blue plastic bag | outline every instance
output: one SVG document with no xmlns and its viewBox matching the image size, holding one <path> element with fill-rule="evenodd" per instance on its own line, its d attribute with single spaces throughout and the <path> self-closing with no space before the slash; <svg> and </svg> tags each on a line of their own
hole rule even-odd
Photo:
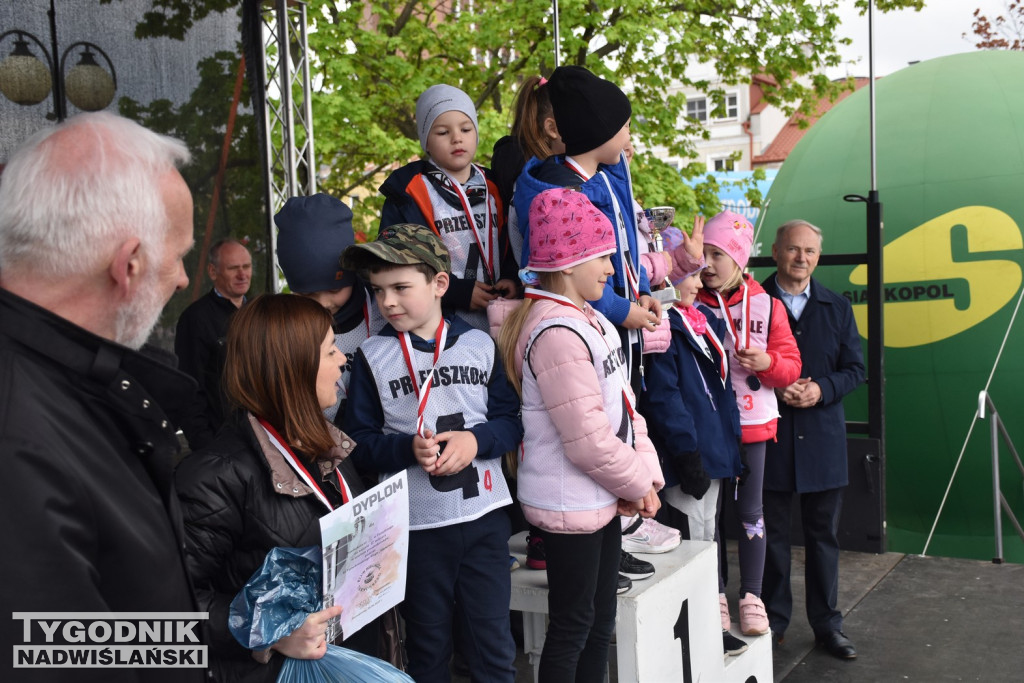
<svg viewBox="0 0 1024 683">
<path fill-rule="evenodd" d="M 229 629 L 239 643 L 250 650 L 264 650 L 302 625 L 309 614 L 322 609 L 322 578 L 321 547 L 312 546 L 307 548 L 274 548 L 268 554 L 263 564 L 231 602 L 229 613 Z M 370 656 L 329 644 L 325 656 L 317 660 L 286 659 L 277 679 L 279 683 L 413 683 L 413 679 L 389 664 Z"/>
<path fill-rule="evenodd" d="M 280 672 L 276 683 L 398 683 L 403 682 L 414 683 L 412 678 L 385 662 L 364 654 L 333 645 L 328 645 L 326 655 L 318 660 L 300 660 L 288 658 Z"/>
<path fill-rule="evenodd" d="M 229 612 L 229 629 L 240 645 L 251 650 L 264 650 L 302 625 L 309 614 L 322 609 L 322 563 L 320 546 L 312 546 L 305 548 L 274 548 L 269 552 L 262 565 L 232 601 Z"/>
</svg>

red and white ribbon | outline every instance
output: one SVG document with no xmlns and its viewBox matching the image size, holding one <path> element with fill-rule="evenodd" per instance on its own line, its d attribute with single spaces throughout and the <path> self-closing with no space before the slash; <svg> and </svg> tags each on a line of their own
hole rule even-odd
<svg viewBox="0 0 1024 683">
<path fill-rule="evenodd" d="M 264 418 L 257 418 L 259 422 L 266 432 L 271 442 L 281 454 L 287 463 L 295 472 L 312 490 L 314 494 L 326 507 L 328 511 L 335 509 L 304 463 L 294 453 L 277 431 Z M 348 502 L 351 496 L 339 469 L 335 467 L 335 472 L 337 476 L 342 497 L 343 504 Z"/>
<path fill-rule="evenodd" d="M 749 348 L 750 344 L 750 304 L 747 284 L 741 282 L 742 294 L 740 312 L 739 331 L 731 314 L 730 309 L 725 303 L 720 293 L 716 289 L 714 293 L 727 325 L 727 330 L 734 344 L 734 349 L 739 350 Z M 740 331 L 742 331 L 743 339 L 740 339 Z"/>
<path fill-rule="evenodd" d="M 435 334 L 435 345 L 432 365 L 424 380 L 422 392 L 416 378 L 416 369 L 412 361 L 413 348 L 410 334 L 406 332 L 400 333 L 399 340 L 404 358 L 414 390 L 419 400 L 417 410 L 416 432 L 420 437 L 425 438 L 424 419 L 425 409 L 431 388 L 434 371 L 446 343 L 447 331 L 447 326 L 443 318 L 442 318 Z"/>
</svg>

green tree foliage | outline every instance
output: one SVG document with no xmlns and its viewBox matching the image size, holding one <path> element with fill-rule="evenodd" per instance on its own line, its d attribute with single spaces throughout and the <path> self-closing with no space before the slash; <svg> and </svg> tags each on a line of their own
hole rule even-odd
<svg viewBox="0 0 1024 683">
<path fill-rule="evenodd" d="M 369 197 L 357 215 L 372 225 L 380 200 L 375 191 L 383 172 L 421 154 L 413 123 L 416 96 L 435 83 L 457 84 L 474 98 L 480 114 L 481 142 L 476 161 L 487 165 L 493 143 L 508 130 L 517 83 L 530 74 L 549 75 L 554 67 L 552 3 L 547 0 L 480 0 L 452 2 L 341 2 L 334 0 L 309 1 L 309 42 L 315 66 L 314 125 L 319 159 L 333 168 L 324 189 L 340 196 L 367 193 Z M 708 133 L 700 124 L 686 120 L 684 95 L 665 96 L 669 85 L 690 85 L 708 93 L 714 106 L 723 107 L 724 91 L 715 84 L 690 78 L 686 68 L 691 61 L 711 63 L 724 83 L 748 83 L 751 72 L 768 74 L 777 85 L 766 93 L 768 101 L 790 111 L 812 104 L 820 95 L 835 95 L 841 87 L 823 75 L 824 68 L 839 65 L 837 0 L 564 0 L 560 2 L 561 63 L 581 65 L 620 84 L 630 93 L 634 111 L 632 130 L 642 145 L 665 145 L 673 156 L 693 157 L 694 141 Z M 706 188 L 693 190 L 681 180 L 705 174 L 704 164 L 692 163 L 680 173 L 645 153 L 634 160 L 636 191 L 646 205 L 675 205 L 681 216 L 717 209 L 717 199 Z M 922 6 L 922 0 L 879 0 L 882 9 Z"/>
<path fill-rule="evenodd" d="M 548 0 L 392 0 L 384 1 L 308 0 L 309 41 L 314 73 L 314 127 L 318 160 L 333 169 L 322 188 L 336 195 L 365 197 L 355 216 L 370 233 L 374 229 L 381 200 L 376 191 L 384 172 L 421 154 L 413 122 L 415 99 L 429 85 L 450 82 L 473 96 L 479 110 L 481 141 L 476 160 L 487 165 L 494 142 L 508 131 L 517 84 L 530 74 L 549 75 L 555 66 L 552 3 Z M 640 145 L 664 145 L 672 155 L 693 158 L 694 141 L 709 134 L 701 124 L 685 119 L 685 96 L 665 96 L 670 85 L 692 86 L 710 95 L 712 108 L 724 107 L 722 84 L 747 84 L 752 73 L 768 74 L 776 85 L 766 91 L 766 100 L 788 111 L 809 110 L 821 95 L 836 95 L 845 85 L 830 82 L 823 70 L 840 64 L 837 0 L 560 0 L 561 63 L 582 65 L 622 85 L 630 94 L 634 109 L 633 132 Z M 646 153 L 637 155 L 633 167 L 636 192 L 646 205 L 673 204 L 681 217 L 718 210 L 712 181 L 691 188 L 682 180 L 704 177 L 705 166 L 695 161 L 678 172 Z M 156 0 L 137 27 L 138 35 L 180 37 L 197 19 L 238 6 L 239 0 Z M 699 62 L 712 65 L 722 80 L 713 83 L 688 77 L 687 66 Z M 875 0 L 878 11 L 922 7 L 925 0 Z M 863 12 L 868 0 L 855 0 Z"/>
</svg>

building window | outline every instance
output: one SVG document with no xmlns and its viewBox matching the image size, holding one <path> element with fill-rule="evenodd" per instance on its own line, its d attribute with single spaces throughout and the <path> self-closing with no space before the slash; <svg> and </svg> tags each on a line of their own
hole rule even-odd
<svg viewBox="0 0 1024 683">
<path fill-rule="evenodd" d="M 687 117 L 693 120 L 701 122 L 707 122 L 707 99 L 702 97 L 701 98 L 691 99 L 687 100 Z"/>
<path fill-rule="evenodd" d="M 713 171 L 718 172 L 727 172 L 735 170 L 735 160 L 731 157 L 719 157 L 711 159 Z"/>
<path fill-rule="evenodd" d="M 738 94 L 734 93 L 725 94 L 724 101 L 724 109 L 725 115 L 719 120 L 734 120 L 739 118 Z"/>
</svg>

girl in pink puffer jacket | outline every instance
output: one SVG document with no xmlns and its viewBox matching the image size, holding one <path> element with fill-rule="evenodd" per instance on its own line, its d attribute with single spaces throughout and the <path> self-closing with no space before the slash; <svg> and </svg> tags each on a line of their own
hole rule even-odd
<svg viewBox="0 0 1024 683">
<path fill-rule="evenodd" d="M 606 279 L 614 272 L 610 257 L 617 249 L 612 223 L 581 193 L 565 187 L 540 192 L 530 205 L 530 260 L 521 277 L 527 286 L 525 302 L 507 318 L 500 332 L 499 345 L 511 380 L 521 394 L 524 435 L 518 466 L 518 497 L 528 521 L 540 529 L 545 544 L 549 589 L 549 625 L 539 670 L 539 681 L 600 680 L 606 670 L 608 646 L 614 628 L 621 535 L 618 515 L 653 517 L 659 506 L 657 491 L 664 483 L 657 456 L 648 438 L 645 420 L 635 411 L 636 400 L 627 377 L 626 359 L 615 326 L 585 302 L 601 297 Z"/>
</svg>

